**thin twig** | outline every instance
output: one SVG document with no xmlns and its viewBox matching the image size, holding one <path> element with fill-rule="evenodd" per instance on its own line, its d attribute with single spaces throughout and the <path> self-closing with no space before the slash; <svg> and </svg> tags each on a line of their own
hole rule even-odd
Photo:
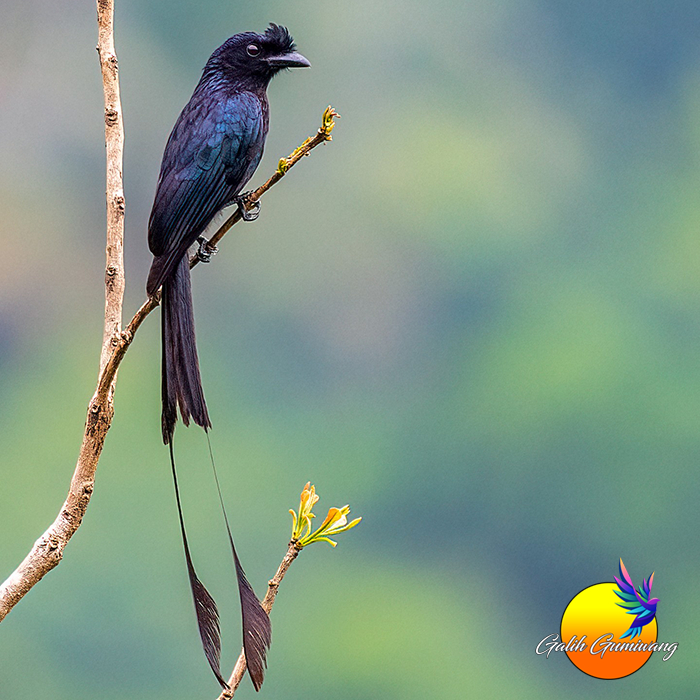
<svg viewBox="0 0 700 700">
<path fill-rule="evenodd" d="M 292 563 L 300 553 L 301 549 L 293 539 L 288 545 L 288 549 L 275 575 L 268 583 L 268 589 L 266 595 L 261 604 L 266 613 L 269 615 L 275 601 L 279 588 L 280 584 Z M 228 682 L 229 686 L 229 690 L 224 690 L 220 695 L 218 700 L 231 700 L 241 682 L 246 670 L 246 662 L 243 650 L 238 658 Z"/>
<path fill-rule="evenodd" d="M 100 55 L 105 85 L 105 115 L 108 163 L 108 183 L 107 196 L 108 218 L 105 331 L 100 365 L 101 369 L 95 393 L 89 404 L 82 445 L 67 499 L 55 521 L 37 541 L 25 559 L 0 587 L 0 621 L 39 580 L 60 562 L 64 548 L 81 523 L 93 491 L 95 474 L 105 439 L 113 418 L 113 398 L 118 369 L 141 324 L 160 303 L 159 293 L 145 301 L 124 330 L 120 331 L 124 278 L 122 258 L 124 201 L 121 177 L 121 153 L 123 133 L 116 139 L 117 129 L 121 130 L 121 111 L 118 88 L 111 81 L 118 81 L 117 64 L 113 41 L 113 0 L 98 0 L 98 19 L 100 30 Z M 329 140 L 338 115 L 330 106 L 324 111 L 321 127 L 289 156 L 280 160 L 276 171 L 266 182 L 249 195 L 246 206 L 250 208 L 297 163 L 315 147 Z M 215 246 L 231 227 L 242 218 L 237 210 L 212 236 L 210 244 Z M 191 268 L 197 264 L 196 259 L 190 261 Z"/>
<path fill-rule="evenodd" d="M 332 140 L 331 134 L 335 126 L 335 119 L 341 116 L 329 105 L 322 115 L 322 124 L 315 135 L 308 138 L 287 157 L 280 159 L 277 169 L 265 183 L 249 194 L 244 203 L 247 210 L 252 209 L 255 203 L 273 186 L 282 179 L 289 170 L 304 157 L 309 155 L 312 149 L 321 144 Z M 242 219 L 240 210 L 236 209 L 232 215 L 223 223 L 209 241 L 209 247 L 215 247 L 232 226 Z M 196 255 L 190 258 L 190 269 L 199 263 L 200 258 Z"/>
<path fill-rule="evenodd" d="M 104 97 L 105 138 L 107 157 L 106 195 L 107 211 L 107 227 L 104 330 L 100 361 L 100 381 L 110 357 L 119 343 L 125 279 L 123 261 L 124 199 L 122 175 L 123 127 L 119 89 L 118 66 L 113 37 L 114 0 L 97 0 L 98 28 L 98 50 L 102 73 Z M 94 488 L 95 473 L 106 435 L 113 417 L 113 397 L 116 372 L 116 367 L 102 391 L 96 391 L 89 404 L 83 439 L 67 498 L 54 522 L 35 543 L 31 551 L 19 566 L 0 587 L 0 621 L 39 580 L 60 562 L 64 548 L 81 523 Z"/>
</svg>

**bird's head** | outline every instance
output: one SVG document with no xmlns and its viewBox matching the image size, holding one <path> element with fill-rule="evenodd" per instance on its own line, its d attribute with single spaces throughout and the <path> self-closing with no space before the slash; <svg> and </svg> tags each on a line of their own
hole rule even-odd
<svg viewBox="0 0 700 700">
<path fill-rule="evenodd" d="M 229 79 L 249 85 L 265 87 L 276 73 L 285 68 L 310 67 L 309 61 L 302 55 L 296 51 L 296 45 L 288 30 L 284 27 L 271 23 L 267 30 L 262 34 L 247 32 L 234 35 L 214 52 L 208 62 L 205 71 L 212 70 L 222 73 Z"/>
</svg>

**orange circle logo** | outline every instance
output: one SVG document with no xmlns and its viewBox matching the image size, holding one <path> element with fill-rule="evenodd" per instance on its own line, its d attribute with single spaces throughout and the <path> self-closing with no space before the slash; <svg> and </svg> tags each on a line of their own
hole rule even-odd
<svg viewBox="0 0 700 700">
<path fill-rule="evenodd" d="M 616 679 L 625 677 L 639 670 L 648 660 L 654 650 L 652 646 L 658 639 L 658 627 L 655 617 L 639 628 L 631 628 L 630 607 L 623 607 L 625 603 L 618 585 L 614 583 L 599 583 L 583 590 L 572 599 L 564 612 L 561 623 L 561 641 L 566 645 L 565 652 L 574 665 L 588 675 L 602 679 Z"/>
<path fill-rule="evenodd" d="M 618 679 L 631 675 L 642 667 L 654 652 L 659 652 L 663 662 L 668 661 L 678 648 L 678 642 L 658 643 L 658 629 L 656 615 L 659 599 L 651 595 L 654 578 L 653 573 L 636 588 L 621 559 L 619 565 L 619 577 L 614 577 L 615 583 L 598 583 L 583 590 L 572 599 L 565 610 L 561 621 L 560 634 L 549 634 L 536 645 L 535 653 L 549 658 L 551 653 L 564 652 L 577 668 L 592 677 L 603 679 Z"/>
</svg>

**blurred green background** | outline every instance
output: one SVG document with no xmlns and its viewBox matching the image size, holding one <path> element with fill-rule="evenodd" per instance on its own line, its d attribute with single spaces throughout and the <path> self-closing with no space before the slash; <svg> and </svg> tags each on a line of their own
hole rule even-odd
<svg viewBox="0 0 700 700">
<path fill-rule="evenodd" d="M 332 548 L 314 544 L 290 571 L 273 612 L 274 642 L 262 697 L 296 700 L 331 698 L 582 698 L 697 697 L 700 443 L 700 6 L 695 0 L 579 2 L 573 0 L 282 2 L 245 3 L 117 0 L 117 31 L 125 120 L 127 315 L 142 302 L 149 259 L 145 231 L 164 142 L 211 51 L 232 33 L 286 23 L 314 68 L 279 76 L 270 87 L 271 133 L 255 185 L 316 126 L 329 102 L 343 115 L 332 144 L 317 150 L 264 200 L 259 222 L 234 228 L 213 264 L 194 273 L 196 318 L 204 383 L 214 424 L 213 443 L 243 562 L 259 593 L 283 556 L 300 488 L 311 479 L 321 495 L 318 511 L 348 502 L 364 522 Z M 0 580 L 10 573 L 56 515 L 66 493 L 96 375 L 103 303 L 104 213 L 103 111 L 93 2 L 1 1 L 0 36 L 0 533 Z M 184 568 L 166 452 L 159 431 L 159 325 L 155 316 L 143 326 L 120 371 L 115 413 L 88 514 L 59 566 L 19 604 L 0 627 L 0 698 L 144 700 L 216 697 L 217 687 L 200 650 Z M 576 670 L 563 655 L 535 656 L 537 642 L 556 631 L 566 603 L 583 587 L 612 578 L 621 555 L 637 583 L 655 569 L 661 640 L 681 644 L 669 662 L 655 655 L 639 673 L 614 683 L 594 680 Z M 231 668 L 240 646 L 235 588 L 202 431 L 179 429 L 176 443 L 195 561 L 223 611 L 223 668 Z M 239 697 L 256 695 L 246 678 Z"/>
</svg>

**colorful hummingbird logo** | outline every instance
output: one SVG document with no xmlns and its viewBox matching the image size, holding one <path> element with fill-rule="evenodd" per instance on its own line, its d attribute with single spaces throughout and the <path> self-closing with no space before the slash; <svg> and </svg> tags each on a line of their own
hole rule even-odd
<svg viewBox="0 0 700 700">
<path fill-rule="evenodd" d="M 628 614 L 636 616 L 629 628 L 620 638 L 630 637 L 632 639 L 641 634 L 642 628 L 654 620 L 659 599 L 649 597 L 653 582 L 654 572 L 650 575 L 649 579 L 644 579 L 642 585 L 636 591 L 632 580 L 620 558 L 619 566 L 621 579 L 614 577 L 620 592 L 613 591 L 624 602 L 617 605 L 627 610 Z"/>
</svg>

